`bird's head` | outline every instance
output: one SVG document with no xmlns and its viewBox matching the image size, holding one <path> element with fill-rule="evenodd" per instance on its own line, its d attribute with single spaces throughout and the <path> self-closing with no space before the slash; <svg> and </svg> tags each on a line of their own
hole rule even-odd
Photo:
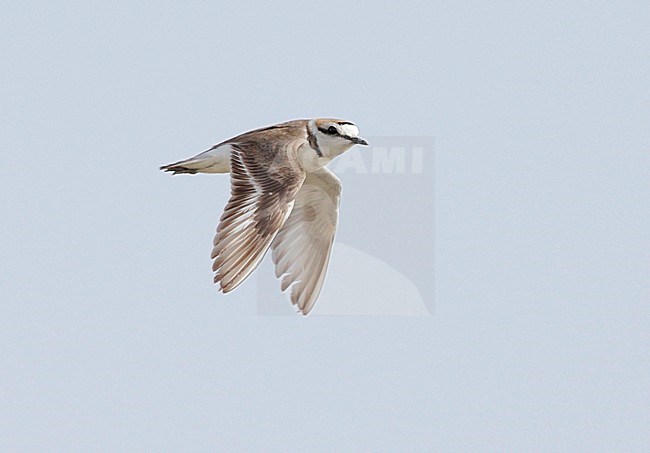
<svg viewBox="0 0 650 453">
<path fill-rule="evenodd" d="M 320 148 L 324 154 L 332 158 L 346 151 L 355 144 L 364 145 L 369 145 L 366 141 L 358 136 L 359 130 L 357 126 L 349 121 L 327 118 L 311 119 L 309 126 L 311 132 L 315 137 Z"/>
</svg>

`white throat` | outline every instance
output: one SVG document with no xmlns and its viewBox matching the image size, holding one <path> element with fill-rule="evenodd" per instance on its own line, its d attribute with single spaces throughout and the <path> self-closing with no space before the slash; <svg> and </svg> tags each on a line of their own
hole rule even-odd
<svg viewBox="0 0 650 453">
<path fill-rule="evenodd" d="M 316 120 L 310 120 L 307 126 L 308 130 L 306 143 L 298 149 L 298 158 L 303 168 L 308 172 L 313 172 L 327 165 L 330 161 L 344 152 L 352 146 L 342 142 L 342 145 L 333 146 L 332 140 L 324 140 L 314 121 Z"/>
</svg>

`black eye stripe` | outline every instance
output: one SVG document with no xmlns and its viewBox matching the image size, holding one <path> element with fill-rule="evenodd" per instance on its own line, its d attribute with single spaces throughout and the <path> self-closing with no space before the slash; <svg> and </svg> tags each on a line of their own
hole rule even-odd
<svg viewBox="0 0 650 453">
<path fill-rule="evenodd" d="M 339 133 L 335 126 L 330 126 L 326 129 L 322 128 L 318 128 L 320 132 L 321 132 L 327 135 L 339 135 Z"/>
</svg>

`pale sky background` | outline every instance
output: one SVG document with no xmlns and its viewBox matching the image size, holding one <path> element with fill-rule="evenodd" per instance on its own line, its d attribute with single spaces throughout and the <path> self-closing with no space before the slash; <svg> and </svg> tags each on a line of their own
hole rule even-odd
<svg viewBox="0 0 650 453">
<path fill-rule="evenodd" d="M 0 116 L 2 232 L 0 271 L 0 449 L 19 451 L 157 450 L 382 451 L 647 451 L 650 441 L 650 29 L 649 2 L 274 2 L 1 2 Z M 435 136 L 435 253 L 419 264 L 429 270 L 435 262 L 435 308 L 430 316 L 259 316 L 254 281 L 224 299 L 211 284 L 209 249 L 216 221 L 227 198 L 228 180 L 221 177 L 170 177 L 157 171 L 158 165 L 189 156 L 237 133 L 287 119 L 331 115 L 356 121 L 364 136 Z M 345 174 L 340 238 L 358 237 L 357 223 L 371 184 L 399 194 L 399 179 Z M 412 227 L 399 215 L 405 205 L 398 196 L 375 213 L 378 231 L 394 231 L 397 239 Z M 425 224 L 416 239 L 433 240 L 429 225 Z M 358 270 L 341 260 L 337 272 Z"/>
</svg>

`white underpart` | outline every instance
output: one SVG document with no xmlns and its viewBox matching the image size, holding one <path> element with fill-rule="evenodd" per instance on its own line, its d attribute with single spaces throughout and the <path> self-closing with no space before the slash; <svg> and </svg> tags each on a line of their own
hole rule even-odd
<svg viewBox="0 0 650 453">
<path fill-rule="evenodd" d="M 328 164 L 331 160 L 326 154 L 322 157 L 318 156 L 315 150 L 310 147 L 308 143 L 298 149 L 298 158 L 304 170 L 309 173 L 316 171 L 322 168 Z M 324 148 L 320 147 L 322 153 Z"/>
</svg>

